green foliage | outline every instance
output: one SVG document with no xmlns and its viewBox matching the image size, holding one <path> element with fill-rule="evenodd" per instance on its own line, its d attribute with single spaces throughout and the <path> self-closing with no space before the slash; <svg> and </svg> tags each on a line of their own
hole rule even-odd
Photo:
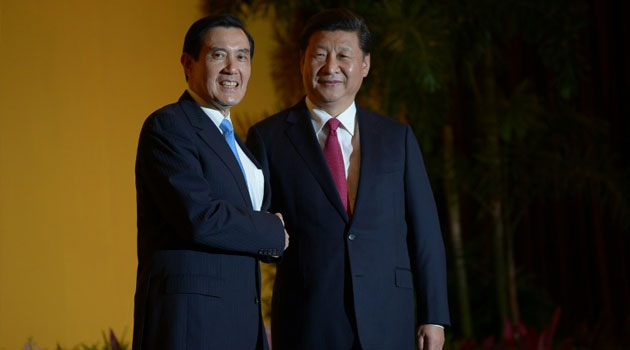
<svg viewBox="0 0 630 350">
<path fill-rule="evenodd" d="M 32 336 L 29 336 L 27 340 L 24 347 L 25 350 L 42 350 L 42 348 L 37 345 Z"/>
<path fill-rule="evenodd" d="M 62 347 L 59 343 L 56 346 L 55 350 L 128 350 L 132 347 L 124 340 L 125 336 L 125 332 L 119 341 L 114 332 L 110 328 L 109 333 L 102 331 L 103 344 L 99 342 L 91 343 L 81 343 L 71 348 Z M 47 349 L 39 347 L 32 337 L 29 337 L 24 347 L 25 350 L 45 350 Z"/>
</svg>

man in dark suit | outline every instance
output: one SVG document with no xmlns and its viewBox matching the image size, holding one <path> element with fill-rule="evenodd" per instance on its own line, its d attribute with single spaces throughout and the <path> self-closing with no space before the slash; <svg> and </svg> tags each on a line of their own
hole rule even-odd
<svg viewBox="0 0 630 350">
<path fill-rule="evenodd" d="M 192 25 L 186 35 L 181 60 L 189 87 L 177 102 L 159 109 L 147 118 L 140 134 L 136 163 L 136 177 L 138 224 L 138 269 L 135 301 L 133 350 L 180 349 L 268 349 L 260 308 L 260 274 L 258 260 L 281 255 L 289 242 L 280 214 L 275 215 L 259 210 L 269 205 L 262 200 L 268 189 L 261 168 L 239 138 L 234 136 L 229 109 L 240 102 L 246 91 L 254 49 L 253 40 L 236 17 L 220 15 L 203 18 Z"/>
<path fill-rule="evenodd" d="M 322 11 L 308 21 L 301 37 L 301 73 L 307 97 L 298 104 L 255 125 L 249 130 L 248 145 L 270 177 L 272 192 L 271 209 L 283 212 L 292 243 L 278 266 L 272 302 L 272 343 L 274 350 L 315 349 L 413 349 L 416 341 L 419 349 L 441 349 L 444 342 L 444 327 L 450 323 L 447 300 L 445 256 L 436 207 L 417 141 L 409 127 L 355 105 L 355 96 L 370 68 L 370 32 L 360 17 L 346 9 Z"/>
</svg>

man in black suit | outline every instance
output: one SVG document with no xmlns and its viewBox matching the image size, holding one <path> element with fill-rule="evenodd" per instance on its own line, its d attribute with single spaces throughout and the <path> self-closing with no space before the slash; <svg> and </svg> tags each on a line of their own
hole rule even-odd
<svg viewBox="0 0 630 350">
<path fill-rule="evenodd" d="M 133 350 L 177 349 L 268 349 L 260 308 L 260 274 L 258 260 L 271 258 L 282 254 L 288 243 L 281 215 L 259 211 L 269 205 L 262 202 L 268 189 L 260 166 L 232 130 L 230 108 L 240 102 L 246 91 L 254 49 L 254 42 L 240 20 L 227 14 L 202 18 L 192 25 L 186 35 L 181 61 L 189 87 L 177 102 L 159 109 L 147 118 L 140 134 L 136 163 L 136 179 L 138 224 L 138 269 L 135 301 Z"/>
<path fill-rule="evenodd" d="M 370 68 L 370 32 L 361 18 L 347 9 L 321 11 L 307 22 L 301 38 L 301 72 L 307 97 L 296 105 L 253 126 L 249 132 L 248 145 L 270 177 L 272 192 L 271 209 L 283 212 L 292 243 L 278 267 L 272 302 L 272 342 L 274 350 L 314 349 L 413 349 L 416 342 L 419 349 L 441 349 L 444 342 L 444 327 L 450 323 L 447 299 L 445 254 L 436 207 L 418 144 L 411 129 L 401 123 L 356 106 L 355 97 Z"/>
</svg>

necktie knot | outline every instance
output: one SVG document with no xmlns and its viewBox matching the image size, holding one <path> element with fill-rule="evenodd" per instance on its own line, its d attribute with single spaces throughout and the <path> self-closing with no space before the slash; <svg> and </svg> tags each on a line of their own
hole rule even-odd
<svg viewBox="0 0 630 350">
<path fill-rule="evenodd" d="M 335 118 L 330 118 L 327 122 L 326 124 L 328 125 L 330 133 L 336 134 L 336 131 L 340 124 L 340 121 Z"/>
<path fill-rule="evenodd" d="M 224 118 L 220 125 L 221 130 L 226 134 L 234 133 L 233 132 L 233 127 L 230 121 L 226 118 L 225 120 Z"/>
</svg>

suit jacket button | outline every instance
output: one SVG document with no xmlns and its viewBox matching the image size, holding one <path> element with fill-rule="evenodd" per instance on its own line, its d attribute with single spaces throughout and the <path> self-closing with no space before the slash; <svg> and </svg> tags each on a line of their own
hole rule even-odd
<svg viewBox="0 0 630 350">
<path fill-rule="evenodd" d="M 259 304 L 259 302 L 260 302 L 258 297 L 255 297 L 254 302 L 255 304 Z"/>
<path fill-rule="evenodd" d="M 352 233 L 351 232 L 348 236 L 349 241 L 350 240 L 354 240 L 356 237 L 356 235 Z"/>
</svg>

